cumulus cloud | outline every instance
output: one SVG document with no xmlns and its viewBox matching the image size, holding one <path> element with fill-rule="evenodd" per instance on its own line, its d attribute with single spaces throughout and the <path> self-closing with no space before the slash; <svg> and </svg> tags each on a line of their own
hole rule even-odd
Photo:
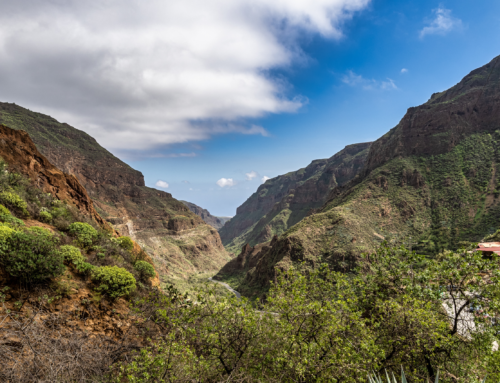
<svg viewBox="0 0 500 383">
<path fill-rule="evenodd" d="M 156 186 L 163 189 L 167 189 L 169 186 L 170 185 L 166 182 L 162 180 L 158 180 L 155 185 Z"/>
<path fill-rule="evenodd" d="M 299 46 L 297 30 L 333 39 L 341 37 L 343 22 L 365 7 L 371 0 L 185 0 L 181 1 L 91 0 L 86 1 L 20 0 L 13 1 L 1 0 L 2 10 L 0 14 L 0 54 L 3 60 L 0 75 L 0 100 L 14 102 L 51 115 L 86 131 L 108 148 L 144 150 L 171 144 L 207 139 L 216 134 L 232 133 L 269 135 L 265 128 L 246 124 L 245 119 L 258 117 L 266 114 L 294 112 L 303 105 L 303 100 L 290 94 L 286 83 L 269 75 L 270 70 L 289 66 L 304 55 Z"/>
<path fill-rule="evenodd" d="M 402 74 L 408 73 L 408 69 L 404 68 L 402 68 L 401 71 Z"/>
<path fill-rule="evenodd" d="M 255 171 L 251 170 L 253 171 L 248 172 L 250 173 L 245 173 L 246 179 L 246 180 L 250 181 L 255 178 L 259 176 L 258 175 Z"/>
<path fill-rule="evenodd" d="M 460 19 L 456 18 L 451 15 L 451 10 L 445 8 L 441 6 L 433 11 L 435 15 L 434 19 L 428 22 L 428 25 L 423 28 L 420 32 L 420 38 L 433 34 L 439 34 L 443 35 L 453 30 L 454 29 L 458 29 L 462 27 L 462 22 Z"/>
<path fill-rule="evenodd" d="M 384 81 L 377 80 L 364 78 L 362 75 L 358 75 L 351 70 L 341 77 L 341 81 L 346 84 L 353 87 L 359 86 L 366 90 L 394 90 L 398 89 L 395 83 L 392 79 L 388 78 Z"/>
<path fill-rule="evenodd" d="M 221 178 L 216 182 L 221 188 L 234 186 L 236 184 L 234 180 L 231 178 L 225 179 L 227 178 Z"/>
<path fill-rule="evenodd" d="M 267 180 L 271 179 L 271 178 L 267 176 L 263 176 L 261 180 L 262 183 L 265 183 Z"/>
</svg>

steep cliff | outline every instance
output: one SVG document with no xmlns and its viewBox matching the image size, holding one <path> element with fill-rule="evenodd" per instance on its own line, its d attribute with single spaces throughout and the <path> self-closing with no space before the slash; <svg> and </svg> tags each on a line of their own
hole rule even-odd
<svg viewBox="0 0 500 383">
<path fill-rule="evenodd" d="M 223 247 L 217 231 L 205 224 L 201 218 L 189 211 L 187 207 L 168 193 L 144 186 L 144 176 L 111 154 L 86 133 L 45 115 L 30 111 L 14 104 L 0 103 L 0 123 L 14 129 L 22 129 L 29 133 L 38 148 L 52 163 L 65 172 L 74 175 L 83 185 L 94 202 L 97 212 L 124 235 L 128 235 L 142 245 L 154 261 L 160 274 L 177 277 L 186 277 L 201 270 L 205 271 L 216 270 L 231 258 Z"/>
<path fill-rule="evenodd" d="M 328 159 L 315 160 L 306 168 L 267 180 L 248 200 L 237 209 L 237 214 L 219 230 L 224 246 L 232 251 L 237 252 L 246 243 L 253 245 L 270 240 L 273 235 L 279 235 L 308 215 L 314 209 L 321 207 L 326 200 L 331 189 L 339 185 L 343 185 L 354 177 L 363 166 L 371 143 L 361 143 L 347 146 L 341 151 Z"/>
<path fill-rule="evenodd" d="M 327 202 L 318 212 L 307 217 L 286 231 L 252 263 L 253 267 L 235 267 L 218 276 L 223 279 L 239 272 L 238 289 L 250 295 L 263 290 L 274 276 L 275 268 L 286 269 L 295 262 L 305 262 L 312 267 L 324 261 L 339 270 L 348 270 L 354 266 L 360 253 L 374 249 L 384 239 L 411 247 L 423 253 L 434 254 L 446 248 L 455 249 L 465 242 L 476 241 L 495 231 L 500 221 L 500 118 L 500 56 L 488 64 L 472 72 L 458 84 L 447 91 L 432 95 L 428 102 L 416 108 L 410 108 L 398 125 L 371 145 L 365 167 L 356 178 L 342 186 L 332 189 Z"/>
<path fill-rule="evenodd" d="M 205 209 L 190 202 L 185 201 L 181 201 L 182 203 L 188 207 L 190 211 L 202 218 L 203 221 L 218 230 L 225 224 L 217 217 L 212 215 L 211 215 L 209 211 Z"/>
</svg>

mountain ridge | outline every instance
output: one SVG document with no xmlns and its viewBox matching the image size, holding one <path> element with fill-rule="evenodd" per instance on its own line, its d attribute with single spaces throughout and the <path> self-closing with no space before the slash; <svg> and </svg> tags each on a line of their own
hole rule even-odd
<svg viewBox="0 0 500 383">
<path fill-rule="evenodd" d="M 321 207 L 324 203 L 329 190 L 340 184 L 344 184 L 356 175 L 363 165 L 371 143 L 364 143 L 349 145 L 328 159 L 314 160 L 306 167 L 268 180 L 237 209 L 237 214 L 219 230 L 224 245 L 231 251 L 236 252 L 246 243 L 253 245 L 271 240 L 272 236 L 281 234 L 316 209 Z"/>
<path fill-rule="evenodd" d="M 247 296 L 264 294 L 275 274 L 275 269 L 285 270 L 298 262 L 305 262 L 310 268 L 326 262 L 338 271 L 347 271 L 356 266 L 360 253 L 373 251 L 384 240 L 397 244 L 403 244 L 425 254 L 436 254 L 445 249 L 455 250 L 464 244 L 476 241 L 495 231 L 500 220 L 500 110 L 500 55 L 486 65 L 471 72 L 452 88 L 434 95 L 423 105 L 409 109 L 398 125 L 373 143 L 367 156 L 366 164 L 357 177 L 331 190 L 323 207 L 313 214 L 304 218 L 270 243 L 255 250 L 246 249 L 244 259 L 231 261 L 218 275 L 219 279 L 233 281 L 233 287 Z"/>
<path fill-rule="evenodd" d="M 146 187 L 142 173 L 133 169 L 103 148 L 88 134 L 43 114 L 33 112 L 14 104 L 0 103 L 0 122 L 16 130 L 24 130 L 31 136 L 38 149 L 54 164 L 65 172 L 74 175 L 86 189 L 98 213 L 124 235 L 128 235 L 139 243 L 154 260 L 158 271 L 166 278 L 185 278 L 202 270 L 217 270 L 231 258 L 222 245 L 218 232 L 204 223 L 202 219 L 190 211 L 185 205 L 173 198 L 170 193 Z"/>
</svg>

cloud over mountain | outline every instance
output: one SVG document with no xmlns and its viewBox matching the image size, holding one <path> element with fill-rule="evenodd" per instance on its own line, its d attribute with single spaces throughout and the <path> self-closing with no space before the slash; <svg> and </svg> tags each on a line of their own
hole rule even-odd
<svg viewBox="0 0 500 383">
<path fill-rule="evenodd" d="M 291 31 L 298 29 L 330 38 L 342 37 L 342 22 L 367 5 L 370 0 L 233 0 L 137 1 L 133 0 L 81 1 L 20 0 L 14 1 L 0 0 L 0 53 L 2 60 L 0 99 L 25 105 L 52 115 L 86 131 L 107 147 L 113 149 L 148 149 L 165 145 L 206 139 L 215 134 L 235 133 L 269 135 L 265 128 L 245 123 L 245 118 L 254 118 L 269 113 L 295 112 L 304 102 L 288 92 L 286 81 L 273 79 L 268 70 L 290 66 L 302 53 Z"/>
<path fill-rule="evenodd" d="M 229 179 L 223 178 L 221 178 L 216 182 L 221 188 L 234 186 L 237 183 L 231 178 L 227 178 Z"/>
</svg>

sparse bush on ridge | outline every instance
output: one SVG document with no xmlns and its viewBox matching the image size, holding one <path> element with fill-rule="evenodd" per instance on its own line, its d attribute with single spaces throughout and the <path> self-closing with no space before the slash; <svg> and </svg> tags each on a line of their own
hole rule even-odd
<svg viewBox="0 0 500 383">
<path fill-rule="evenodd" d="M 47 222 L 48 223 L 52 221 L 53 217 L 51 213 L 45 208 L 42 208 L 39 213 L 38 215 L 39 219 L 43 222 Z"/>
<path fill-rule="evenodd" d="M 81 253 L 80 249 L 76 247 L 69 245 L 60 246 L 60 250 L 64 257 L 65 261 L 73 265 L 76 271 L 81 274 L 89 275 L 95 268 L 95 266 L 87 262 L 85 257 Z"/>
<path fill-rule="evenodd" d="M 97 230 L 87 223 L 78 222 L 74 222 L 69 225 L 68 231 L 70 235 L 76 237 L 76 243 L 83 248 L 90 248 L 95 240 L 97 239 L 98 235 Z"/>
<path fill-rule="evenodd" d="M 0 193 L 0 201 L 1 201 L 10 206 L 20 211 L 23 215 L 28 216 L 29 216 L 29 212 L 27 210 L 27 203 L 16 193 L 12 190 L 5 190 L 1 192 Z"/>
<path fill-rule="evenodd" d="M 61 253 L 57 248 L 58 242 L 57 238 L 40 230 L 31 230 L 17 231 L 12 230 L 2 243 L 0 251 L 0 262 L 3 267 L 10 276 L 21 280 L 25 282 L 40 282 L 61 275 L 64 271 L 63 257 Z M 2 227 L 4 231 L 9 228 Z"/>
<path fill-rule="evenodd" d="M 99 267 L 93 270 L 91 277 L 92 281 L 98 285 L 96 290 L 100 292 L 108 295 L 112 298 L 116 298 L 128 295 L 136 289 L 136 281 L 133 275 L 123 268 L 116 266 L 102 266 L 104 267 Z"/>
<path fill-rule="evenodd" d="M 140 274 L 142 280 L 146 281 L 156 276 L 156 273 L 154 267 L 149 263 L 145 261 L 140 260 L 135 263 L 134 267 Z"/>
<path fill-rule="evenodd" d="M 127 236 L 122 236 L 118 238 L 117 237 L 117 241 L 120 246 L 121 247 L 126 250 L 132 250 L 134 246 L 133 242 L 131 238 Z"/>
</svg>

